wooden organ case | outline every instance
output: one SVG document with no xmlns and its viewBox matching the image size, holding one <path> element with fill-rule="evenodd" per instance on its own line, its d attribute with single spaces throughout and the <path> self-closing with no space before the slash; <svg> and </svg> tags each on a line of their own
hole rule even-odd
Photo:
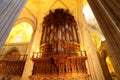
<svg viewBox="0 0 120 80">
<path fill-rule="evenodd" d="M 86 68 L 85 61 L 87 58 L 86 56 L 82 56 L 81 54 L 80 47 L 80 42 L 78 37 L 79 37 L 77 33 L 77 26 L 76 22 L 74 18 L 69 12 L 68 10 L 61 9 L 57 9 L 54 11 L 50 11 L 48 15 L 45 17 L 44 18 L 43 25 L 43 29 L 41 41 L 40 48 L 40 52 L 42 55 L 42 57 L 40 58 L 33 58 L 34 64 L 33 75 L 29 78 L 31 78 L 31 80 L 39 80 L 43 79 L 48 80 L 87 80 L 88 78 L 87 70 Z"/>
</svg>

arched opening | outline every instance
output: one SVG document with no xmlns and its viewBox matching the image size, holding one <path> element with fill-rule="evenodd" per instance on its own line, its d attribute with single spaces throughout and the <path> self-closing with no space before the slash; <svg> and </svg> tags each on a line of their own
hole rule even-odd
<svg viewBox="0 0 120 80">
<path fill-rule="evenodd" d="M 110 75 L 111 73 L 112 80 L 116 80 L 115 70 L 114 70 L 113 66 L 109 57 L 107 55 L 106 60 L 107 65 Z"/>
<path fill-rule="evenodd" d="M 87 27 L 89 31 L 93 42 L 95 47 L 96 47 L 96 51 L 99 50 L 100 46 L 101 46 L 101 42 L 106 40 L 105 39 L 105 38 L 99 26 L 95 16 L 94 15 L 94 14 L 91 9 L 91 8 L 87 2 L 86 0 L 85 0 L 86 2 L 84 3 L 83 10 L 84 19 L 87 25 Z M 88 15 L 88 13 L 89 13 L 89 14 Z"/>
<path fill-rule="evenodd" d="M 25 42 L 23 43 L 27 42 L 30 42 L 32 36 L 33 30 L 31 24 L 30 24 L 26 22 L 22 22 L 18 24 L 13 27 L 6 41 L 6 43 L 18 43 Z"/>
<path fill-rule="evenodd" d="M 11 49 L 6 52 L 8 54 L 4 55 L 4 60 L 0 61 L 0 74 L 2 78 L 0 79 L 5 80 L 11 80 L 11 78 L 12 78 L 19 79 L 22 74 L 25 62 L 25 60 L 21 60 L 20 58 L 20 56 L 21 58 L 20 53 L 18 49 L 14 47 L 14 48 Z M 17 78 L 16 77 L 17 75 Z"/>
<path fill-rule="evenodd" d="M 4 58 L 6 60 L 19 60 L 20 58 L 20 53 L 15 49 L 11 50 L 10 52 L 8 52 Z"/>
<path fill-rule="evenodd" d="M 101 52 L 100 57 L 101 66 L 103 70 L 104 75 L 106 80 L 112 80 L 111 70 L 113 73 L 114 70 L 110 61 L 109 57 L 108 56 L 108 52 L 107 51 L 103 49 Z"/>
</svg>

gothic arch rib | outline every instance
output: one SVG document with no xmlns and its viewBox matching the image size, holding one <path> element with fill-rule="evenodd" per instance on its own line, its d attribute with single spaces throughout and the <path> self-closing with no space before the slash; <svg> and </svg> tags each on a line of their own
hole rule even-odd
<svg viewBox="0 0 120 80">
<path fill-rule="evenodd" d="M 32 19 L 25 17 L 21 17 L 23 18 L 18 19 L 15 24 L 14 26 L 23 22 L 27 22 L 28 23 L 32 26 L 33 31 L 35 31 L 36 27 L 35 23 Z"/>
<path fill-rule="evenodd" d="M 49 10 L 51 10 L 54 5 L 58 3 L 56 2 L 60 2 L 66 9 L 70 9 L 69 8 L 62 0 L 55 0 L 51 6 L 50 6 Z"/>
<path fill-rule="evenodd" d="M 6 55 L 10 52 L 14 50 L 15 50 L 20 53 L 22 52 L 16 47 L 13 47 L 9 49 L 4 52 L 4 55 Z"/>
</svg>

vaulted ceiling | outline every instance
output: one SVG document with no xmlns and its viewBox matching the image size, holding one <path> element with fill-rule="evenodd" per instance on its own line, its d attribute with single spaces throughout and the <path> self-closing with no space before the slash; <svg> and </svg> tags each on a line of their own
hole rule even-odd
<svg viewBox="0 0 120 80">
<path fill-rule="evenodd" d="M 75 16 L 77 16 L 77 12 L 78 14 L 77 10 L 81 8 L 78 8 L 78 4 L 79 0 L 73 1 L 75 0 L 28 0 L 19 17 L 16 23 L 17 24 L 19 22 L 21 22 L 21 19 L 26 18 L 26 19 L 33 27 L 33 29 L 37 28 L 34 26 L 41 24 L 42 21 L 44 16 L 46 16 L 48 14 L 49 10 L 54 10 L 52 9 L 60 8 L 69 9 L 71 13 Z M 88 27 L 90 31 L 93 38 L 93 39 L 97 39 L 97 41 L 99 42 L 95 44 L 97 45 L 101 43 L 98 43 L 104 38 L 98 24 L 97 23 L 97 22 L 88 4 L 86 0 L 81 0 L 81 6 L 79 7 L 82 7 L 83 11 L 81 9 L 81 13 L 84 14 L 85 19 L 88 24 L 89 27 Z M 97 38 L 96 37 L 97 35 Z"/>
</svg>

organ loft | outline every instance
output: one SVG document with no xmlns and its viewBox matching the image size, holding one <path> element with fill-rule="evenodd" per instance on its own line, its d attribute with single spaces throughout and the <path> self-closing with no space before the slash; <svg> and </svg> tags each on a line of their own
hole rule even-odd
<svg viewBox="0 0 120 80">
<path fill-rule="evenodd" d="M 120 24 L 119 20 L 120 18 L 119 9 L 120 5 L 118 0 L 113 0 L 109 1 L 105 0 L 0 0 L 0 80 L 120 80 L 120 40 Z"/>
<path fill-rule="evenodd" d="M 79 43 L 80 43 L 77 32 L 77 24 L 74 18 L 75 17 L 71 15 L 68 10 L 61 9 L 57 9 L 54 11 L 50 11 L 48 15 L 45 18 L 44 16 L 42 35 L 41 43 L 40 48 L 40 52 L 42 55 L 42 57 L 40 58 L 33 58 L 34 64 L 33 75 L 40 75 L 40 79 L 41 78 L 45 77 L 47 80 L 47 78 L 52 80 L 53 79 L 56 77 L 56 79 L 62 79 L 60 80 L 71 79 L 82 79 L 86 80 L 88 77 L 87 71 L 85 63 L 85 61 L 87 58 L 86 56 L 81 54 L 80 47 Z"/>
</svg>

